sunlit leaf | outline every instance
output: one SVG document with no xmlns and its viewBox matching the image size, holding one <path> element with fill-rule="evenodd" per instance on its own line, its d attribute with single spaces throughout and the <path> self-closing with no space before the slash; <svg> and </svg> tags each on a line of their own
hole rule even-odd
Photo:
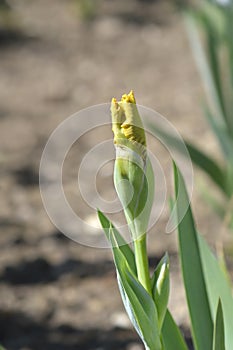
<svg viewBox="0 0 233 350">
<path fill-rule="evenodd" d="M 103 229 L 107 238 L 111 245 L 112 243 L 110 235 L 110 232 L 114 233 L 114 237 L 116 246 L 119 247 L 119 248 L 126 259 L 130 267 L 136 275 L 136 267 L 135 262 L 134 253 L 131 248 L 126 242 L 119 232 L 118 231 L 105 215 L 99 210 L 98 211 L 98 216 Z M 114 248 L 115 246 L 111 247 Z"/>
<path fill-rule="evenodd" d="M 221 268 L 216 258 L 213 254 L 205 241 L 202 236 L 198 235 L 198 240 L 199 244 L 202 263 L 208 296 L 212 318 L 214 320 L 216 316 L 216 311 L 220 298 L 222 306 L 225 329 L 225 342 L 226 350 L 232 350 L 233 338 L 232 326 L 233 322 L 233 301 L 231 287 L 225 273 Z"/>
<path fill-rule="evenodd" d="M 152 296 L 156 305 L 158 316 L 159 326 L 162 327 L 164 320 L 165 315 L 167 310 L 167 306 L 169 297 L 170 286 L 169 271 L 169 259 L 168 254 L 165 254 L 163 258 L 160 261 L 155 270 L 151 280 L 152 288 Z"/>
<path fill-rule="evenodd" d="M 197 234 L 191 210 L 189 204 L 189 200 L 182 175 L 174 164 L 175 191 L 177 203 L 177 212 L 179 244 L 179 250 L 183 277 L 191 321 L 193 339 L 196 350 L 211 350 L 212 348 L 213 326 L 210 309 L 204 276 L 201 258 L 199 248 Z M 180 213 L 184 213 L 183 209 L 184 205 L 188 209 L 184 217 L 180 217 Z"/>
<path fill-rule="evenodd" d="M 169 311 L 170 310 L 167 310 L 164 321 L 162 331 L 162 336 L 164 348 L 164 350 L 174 350 L 175 345 L 177 350 L 188 350 L 188 348 L 186 344 L 179 328 L 174 321 L 172 316 Z"/>
<path fill-rule="evenodd" d="M 224 327 L 223 311 L 222 310 L 221 302 L 219 299 L 217 310 L 216 317 L 214 325 L 214 331 L 213 346 L 213 350 L 226 350 L 225 346 Z"/>
<path fill-rule="evenodd" d="M 136 276 L 130 268 L 125 257 L 119 248 L 114 248 L 113 252 L 114 256 L 114 259 L 117 271 L 118 282 L 123 302 L 130 319 L 143 342 L 147 350 L 162 350 L 161 346 L 157 312 L 155 304 L 152 298 L 138 280 Z"/>
</svg>

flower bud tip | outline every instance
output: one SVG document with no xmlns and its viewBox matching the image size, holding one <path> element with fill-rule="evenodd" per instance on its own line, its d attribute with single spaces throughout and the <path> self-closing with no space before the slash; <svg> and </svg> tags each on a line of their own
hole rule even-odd
<svg viewBox="0 0 233 350">
<path fill-rule="evenodd" d="M 123 94 L 121 100 L 121 102 L 133 103 L 136 104 L 136 102 L 133 90 L 131 90 L 129 94 Z"/>
</svg>

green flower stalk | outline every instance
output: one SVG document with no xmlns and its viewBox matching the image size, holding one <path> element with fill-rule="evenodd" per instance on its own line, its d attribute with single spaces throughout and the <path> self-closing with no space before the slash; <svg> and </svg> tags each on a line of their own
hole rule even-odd
<svg viewBox="0 0 233 350">
<path fill-rule="evenodd" d="M 120 101 L 113 99 L 111 104 L 112 124 L 116 154 L 114 173 L 114 183 L 125 214 L 132 237 L 134 249 L 125 240 L 109 219 L 98 209 L 98 216 L 106 236 L 111 245 L 113 255 L 120 294 L 127 313 L 146 350 L 189 350 L 182 334 L 167 307 L 169 295 L 169 259 L 166 253 L 156 267 L 152 276 L 150 278 L 146 248 L 146 234 L 153 200 L 154 184 L 152 167 L 147 154 L 145 133 L 141 119 L 138 111 L 132 90 L 128 95 L 123 95 Z M 232 326 L 233 303 L 232 296 L 232 289 L 229 285 L 225 273 L 202 237 L 197 233 L 184 180 L 181 173 L 174 163 L 174 170 L 176 209 L 179 241 L 179 251 L 184 283 L 189 310 L 195 349 L 202 350 L 232 350 L 233 339 Z M 185 216 L 181 215 L 184 207 L 187 208 Z"/>
<path fill-rule="evenodd" d="M 116 151 L 116 157 L 114 171 L 114 184 L 119 198 L 122 204 L 127 222 L 131 232 L 135 250 L 135 256 L 138 278 L 141 283 L 150 295 L 151 293 L 151 285 L 149 276 L 148 261 L 146 251 L 146 234 L 153 201 L 154 187 L 154 179 L 152 167 L 148 156 L 147 156 L 145 132 L 143 126 L 137 107 L 133 91 L 128 94 L 124 94 L 119 102 L 114 97 L 111 104 L 112 124 L 112 128 L 114 135 L 114 140 Z"/>
<path fill-rule="evenodd" d="M 144 345 L 146 350 L 172 350 L 164 346 L 163 331 L 163 324 L 171 319 L 169 315 L 166 319 L 169 290 L 169 260 L 166 253 L 150 278 L 146 245 L 147 230 L 154 196 L 154 176 L 151 164 L 147 154 L 145 133 L 142 121 L 139 114 L 133 92 L 123 95 L 119 102 L 114 97 L 111 104 L 112 126 L 116 151 L 116 157 L 114 169 L 114 182 L 117 193 L 123 207 L 124 212 L 132 238 L 134 249 L 128 244 L 110 221 L 106 218 L 102 212 L 98 211 L 99 218 L 107 238 L 111 244 L 117 275 L 118 284 L 124 306 L 133 325 Z"/>
</svg>

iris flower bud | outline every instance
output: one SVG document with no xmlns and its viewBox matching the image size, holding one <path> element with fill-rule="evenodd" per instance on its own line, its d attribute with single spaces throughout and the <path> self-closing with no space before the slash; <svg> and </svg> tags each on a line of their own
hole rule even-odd
<svg viewBox="0 0 233 350">
<path fill-rule="evenodd" d="M 111 104 L 112 124 L 112 128 L 114 135 L 114 142 L 116 150 L 116 157 L 114 169 L 114 184 L 119 198 L 122 204 L 126 218 L 134 240 L 146 233 L 147 229 L 153 201 L 154 189 L 154 179 L 152 167 L 146 149 L 146 139 L 142 121 L 139 114 L 133 92 L 131 91 L 128 95 L 124 94 L 119 102 L 114 97 Z"/>
</svg>

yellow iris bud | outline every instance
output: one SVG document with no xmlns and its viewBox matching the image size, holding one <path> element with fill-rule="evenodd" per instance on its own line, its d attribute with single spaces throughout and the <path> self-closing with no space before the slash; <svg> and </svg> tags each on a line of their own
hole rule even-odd
<svg viewBox="0 0 233 350">
<path fill-rule="evenodd" d="M 126 218 L 134 239 L 136 239 L 145 233 L 147 229 L 150 214 L 153 201 L 154 185 L 154 179 L 152 167 L 146 151 L 146 139 L 142 121 L 139 114 L 133 92 L 131 91 L 128 95 L 124 94 L 119 102 L 114 97 L 111 104 L 112 124 L 112 128 L 114 135 L 114 141 L 116 149 L 116 157 L 114 171 L 114 184 L 125 213 Z"/>
</svg>

